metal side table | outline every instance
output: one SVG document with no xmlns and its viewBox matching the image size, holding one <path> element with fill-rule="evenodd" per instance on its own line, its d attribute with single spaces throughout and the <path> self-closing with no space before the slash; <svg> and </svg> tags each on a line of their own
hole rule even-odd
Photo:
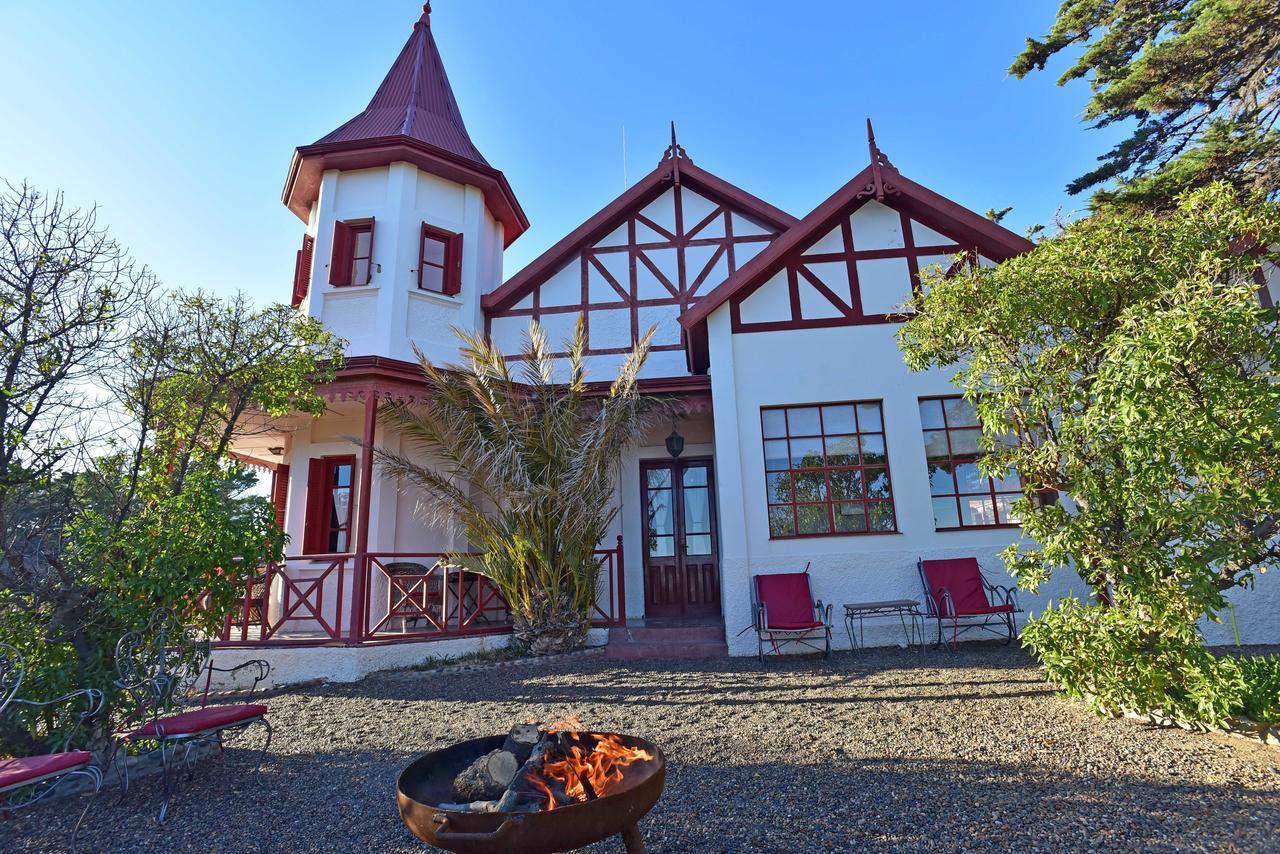
<svg viewBox="0 0 1280 854">
<path fill-rule="evenodd" d="M 923 616 L 919 609 L 919 601 L 907 599 L 848 603 L 843 606 L 845 611 L 844 620 L 852 649 L 864 649 L 864 620 L 870 618 L 899 616 L 909 650 L 913 646 L 923 647 L 923 631 L 922 622 Z M 859 626 L 856 638 L 854 631 L 855 620 Z"/>
</svg>

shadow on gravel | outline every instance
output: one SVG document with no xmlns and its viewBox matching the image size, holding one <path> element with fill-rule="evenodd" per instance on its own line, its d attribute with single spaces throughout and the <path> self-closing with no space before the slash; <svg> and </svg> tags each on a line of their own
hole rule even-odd
<svg viewBox="0 0 1280 854">
<path fill-rule="evenodd" d="M 852 849 L 951 850 L 1039 848 L 1049 850 L 1132 849 L 1155 850 L 1276 850 L 1275 828 L 1280 825 L 1280 791 L 1252 792 L 1235 786 L 1158 784 L 1142 774 L 1068 775 L 1009 762 L 893 760 L 887 761 L 848 760 L 824 764 L 686 765 L 671 769 L 665 796 L 642 826 L 651 845 L 661 850 L 847 850 Z"/>
<path fill-rule="evenodd" d="M 760 663 L 749 659 L 619 663 L 598 658 L 448 674 L 382 674 L 356 684 L 311 686 L 269 700 L 277 737 L 263 770 L 263 787 L 253 781 L 250 743 L 197 767 L 193 781 L 182 783 L 166 826 L 153 822 L 160 800 L 158 780 L 141 780 L 123 804 L 110 792 L 92 807 L 80 840 L 85 851 L 300 852 L 422 852 L 401 822 L 395 804 L 396 775 L 416 755 L 458 740 L 502 731 L 515 720 L 542 720 L 575 711 L 594 726 L 644 734 L 661 744 L 668 757 L 667 791 L 641 827 L 651 852 L 909 850 L 1279 850 L 1280 762 L 1197 735 L 1147 731 L 1130 722 L 1099 720 L 1078 705 L 1055 699 L 1031 660 L 1018 650 L 981 647 L 953 654 L 882 651 Z M 47 804 L 0 825 L 0 852 L 63 850 L 77 804 Z M 590 850 L 620 852 L 613 839 Z"/>
</svg>

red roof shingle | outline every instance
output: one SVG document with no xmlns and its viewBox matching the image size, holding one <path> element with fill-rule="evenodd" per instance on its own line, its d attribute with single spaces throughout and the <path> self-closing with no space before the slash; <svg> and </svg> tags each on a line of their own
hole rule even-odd
<svg viewBox="0 0 1280 854">
<path fill-rule="evenodd" d="M 429 21 L 430 10 L 427 4 L 410 37 L 364 111 L 316 142 L 315 145 L 376 139 L 398 135 L 407 136 L 479 165 L 489 167 L 488 163 L 469 137 L 432 34 Z"/>
</svg>

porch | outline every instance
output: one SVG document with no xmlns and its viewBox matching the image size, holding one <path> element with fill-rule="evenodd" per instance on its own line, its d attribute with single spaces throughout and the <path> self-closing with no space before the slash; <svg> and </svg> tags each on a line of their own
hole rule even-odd
<svg viewBox="0 0 1280 854">
<path fill-rule="evenodd" d="M 441 640 L 510 633 L 511 619 L 505 600 L 491 580 L 456 566 L 445 553 L 408 552 L 404 553 L 354 553 L 295 556 L 262 568 L 246 586 L 237 612 L 227 618 L 216 644 L 221 647 L 311 646 L 344 646 Z M 592 626 L 606 627 L 627 621 L 623 543 L 620 535 L 614 547 L 595 551 L 599 569 L 599 594 L 592 613 Z"/>
<path fill-rule="evenodd" d="M 427 466 L 435 466 L 430 449 L 415 446 L 379 420 L 379 406 L 389 400 L 417 402 L 423 393 L 418 366 L 382 358 L 350 358 L 334 382 L 320 388 L 330 405 L 322 418 L 294 417 L 266 421 L 235 448 L 240 461 L 269 476 L 278 522 L 289 536 L 291 556 L 259 570 L 245 587 L 237 613 L 227 620 L 217 643 L 221 648 L 280 647 L 371 647 L 414 642 L 474 639 L 511 632 L 510 616 L 499 592 L 488 580 L 449 564 L 446 555 L 466 553 L 468 545 L 462 535 L 423 524 L 417 517 L 413 492 L 380 475 L 366 449 L 377 445 L 400 452 Z M 678 616 L 686 599 L 699 616 L 718 620 L 721 611 L 713 470 L 714 435 L 708 380 L 694 377 L 645 383 L 643 393 L 660 396 L 675 416 L 647 429 L 619 462 L 615 522 L 596 552 L 601 571 L 592 625 L 603 629 L 640 616 Z M 682 458 L 674 460 L 665 441 L 678 425 L 684 445 Z"/>
</svg>

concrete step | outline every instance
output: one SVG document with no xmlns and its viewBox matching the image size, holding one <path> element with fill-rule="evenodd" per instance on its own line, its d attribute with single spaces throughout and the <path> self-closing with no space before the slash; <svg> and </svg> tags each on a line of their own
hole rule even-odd
<svg viewBox="0 0 1280 854">
<path fill-rule="evenodd" d="M 609 643 L 665 643 L 672 644 L 725 642 L 724 625 L 695 625 L 693 626 L 624 626 L 611 628 L 609 634 Z"/>
<path fill-rule="evenodd" d="M 727 645 L 722 641 L 717 643 L 710 642 L 673 644 L 665 643 L 618 643 L 610 642 L 605 651 L 605 658 L 623 660 L 658 659 L 695 659 L 728 657 Z"/>
</svg>

